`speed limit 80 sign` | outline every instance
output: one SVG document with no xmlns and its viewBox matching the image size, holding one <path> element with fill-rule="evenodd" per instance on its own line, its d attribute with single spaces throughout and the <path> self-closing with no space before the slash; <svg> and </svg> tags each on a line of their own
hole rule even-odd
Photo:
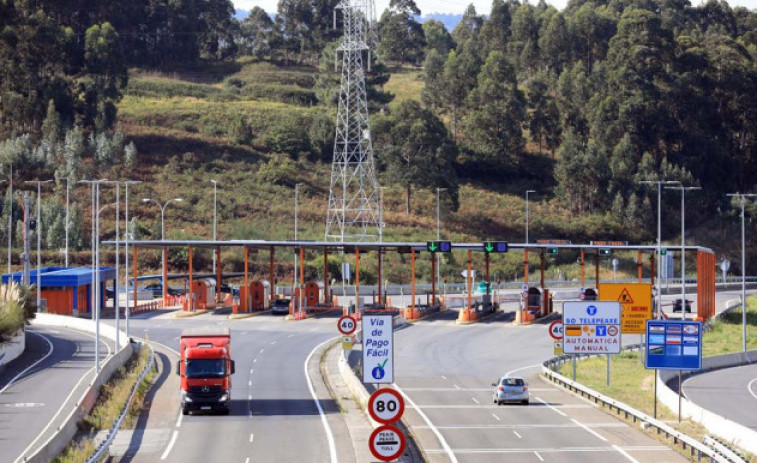
<svg viewBox="0 0 757 463">
<path fill-rule="evenodd" d="M 355 330 L 357 325 L 355 321 L 352 317 L 348 316 L 342 316 L 338 321 L 338 329 L 340 333 L 346 336 L 351 335 Z"/>
<path fill-rule="evenodd" d="M 403 398 L 395 389 L 383 388 L 374 392 L 369 399 L 368 406 L 369 413 L 374 420 L 383 424 L 388 424 L 396 422 L 402 417 L 405 407 Z"/>
</svg>

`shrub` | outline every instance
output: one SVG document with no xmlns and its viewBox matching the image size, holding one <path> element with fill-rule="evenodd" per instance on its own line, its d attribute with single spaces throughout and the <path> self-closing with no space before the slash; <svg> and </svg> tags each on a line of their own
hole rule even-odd
<svg viewBox="0 0 757 463">
<path fill-rule="evenodd" d="M 262 181 L 280 185 L 293 186 L 295 185 L 300 175 L 299 170 L 294 161 L 284 156 L 276 155 L 271 158 L 268 162 L 260 167 L 257 175 L 259 180 Z"/>
<path fill-rule="evenodd" d="M 35 317 L 36 310 L 35 295 L 28 286 L 13 284 L 0 286 L 0 343 L 8 342 L 15 333 Z"/>
<path fill-rule="evenodd" d="M 304 151 L 309 151 L 310 147 L 310 141 L 306 129 L 300 121 L 291 118 L 280 121 L 271 126 L 268 131 L 266 139 L 266 145 L 276 152 L 288 154 L 293 157 Z"/>
<path fill-rule="evenodd" d="M 253 135 L 250 126 L 242 115 L 238 115 L 232 119 L 229 127 L 228 136 L 229 140 L 237 144 L 248 145 L 252 141 Z"/>
</svg>

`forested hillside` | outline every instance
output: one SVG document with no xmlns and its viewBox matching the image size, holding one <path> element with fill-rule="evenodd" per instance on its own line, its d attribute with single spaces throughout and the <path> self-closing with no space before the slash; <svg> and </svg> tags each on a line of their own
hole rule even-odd
<svg viewBox="0 0 757 463">
<path fill-rule="evenodd" d="M 724 250 L 737 237 L 736 218 L 725 193 L 754 191 L 757 149 L 757 13 L 713 0 L 696 6 L 682 0 L 571 2 L 563 12 L 542 3 L 494 0 L 490 16 L 479 15 L 471 5 L 451 33 L 438 21 L 417 22 L 422 13 L 412 0 L 393 0 L 374 28 L 379 41 L 367 79 L 380 184 L 385 187 L 387 237 L 424 240 L 436 226 L 436 193 L 440 189 L 442 230 L 450 238 L 523 240 L 525 190 L 532 189 L 531 236 L 535 238 L 600 239 L 653 240 L 656 221 L 656 191 L 637 182 L 666 178 L 704 189 L 688 196 L 695 207 L 686 208 L 694 242 Z M 212 214 L 211 178 L 220 181 L 221 238 L 291 238 L 293 188 L 301 182 L 300 234 L 317 240 L 323 233 L 339 82 L 335 53 L 341 34 L 340 14 L 334 28 L 333 11 L 338 1 L 281 0 L 275 13 L 256 8 L 239 21 L 229 0 L 146 0 L 99 2 L 0 0 L 0 162 L 6 179 L 12 166 L 14 190 L 31 189 L 26 180 L 55 178 L 55 189 L 43 195 L 44 242 L 51 255 L 64 246 L 65 186 L 86 178 L 139 179 L 133 231 L 144 237 L 158 236 L 160 225 L 153 206 L 140 203 L 139 198 L 184 196 L 167 231 L 168 237 L 206 237 Z M 90 196 L 84 187 L 73 188 L 72 247 L 88 248 Z M 677 192 L 663 195 L 664 238 L 677 240 L 680 202 Z M 6 223 L 12 206 L 14 245 L 18 245 L 20 209 L 7 190 L 0 223 Z"/>
</svg>

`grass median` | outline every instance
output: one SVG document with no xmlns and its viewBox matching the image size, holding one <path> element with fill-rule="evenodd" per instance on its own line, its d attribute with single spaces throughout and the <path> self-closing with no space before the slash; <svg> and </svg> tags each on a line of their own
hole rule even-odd
<svg viewBox="0 0 757 463">
<path fill-rule="evenodd" d="M 625 403 L 651 416 L 654 414 L 654 370 L 644 369 L 643 359 L 638 352 L 623 352 L 611 357 L 610 368 L 610 385 L 606 385 L 607 365 L 606 357 L 595 357 L 577 362 L 576 381 L 610 397 Z M 703 342 L 703 356 L 710 356 L 738 352 L 742 351 L 742 311 L 736 310 L 724 315 L 712 323 L 712 328 L 704 333 Z M 657 417 L 679 430 L 699 440 L 707 433 L 703 426 L 688 420 L 683 420 L 679 425 L 677 410 L 671 410 L 658 402 Z M 757 298 L 751 297 L 747 299 L 747 350 L 757 349 Z M 567 363 L 562 366 L 560 373 L 568 378 L 572 378 L 572 365 Z M 757 463 L 757 458 L 752 457 L 750 462 Z"/>
<path fill-rule="evenodd" d="M 126 364 L 120 368 L 106 384 L 102 386 L 96 403 L 90 413 L 85 419 L 78 423 L 79 431 L 67 448 L 53 462 L 58 463 L 76 463 L 84 461 L 96 450 L 95 436 L 99 431 L 109 429 L 116 421 L 120 415 L 122 406 L 128 399 L 132 388 L 147 364 L 149 357 L 149 349 L 143 347 L 139 353 L 135 352 Z M 129 411 L 122 425 L 122 429 L 132 428 L 143 407 L 145 397 L 152 384 L 156 372 L 153 368 L 139 385 Z"/>
</svg>

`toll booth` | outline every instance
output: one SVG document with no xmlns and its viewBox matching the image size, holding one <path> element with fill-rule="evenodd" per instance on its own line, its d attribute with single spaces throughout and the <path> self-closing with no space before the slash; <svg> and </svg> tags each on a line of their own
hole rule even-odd
<svg viewBox="0 0 757 463">
<path fill-rule="evenodd" d="M 240 286 L 240 310 L 243 312 L 249 312 L 255 310 L 264 310 L 268 308 L 270 304 L 270 298 L 271 290 L 270 283 L 266 280 L 262 279 L 262 280 L 251 281 L 248 287 Z"/>
<path fill-rule="evenodd" d="M 303 304 L 307 307 L 314 307 L 320 303 L 323 299 L 324 289 L 324 285 L 322 282 L 310 281 L 305 284 L 304 291 L 304 299 Z"/>
<path fill-rule="evenodd" d="M 579 295 L 579 299 L 585 301 L 596 301 L 598 297 L 598 291 L 594 288 L 584 288 L 580 291 Z"/>
<path fill-rule="evenodd" d="M 542 298 L 543 296 L 542 291 L 538 288 L 534 287 L 530 287 L 527 291 L 526 299 L 525 304 L 525 308 L 529 314 L 535 317 L 541 313 L 543 304 Z"/>
<path fill-rule="evenodd" d="M 216 304 L 215 300 L 216 296 L 216 284 L 215 279 L 205 278 L 207 279 L 193 280 L 191 291 L 194 302 L 194 309 L 199 310 L 203 310 L 215 308 Z"/>
</svg>

